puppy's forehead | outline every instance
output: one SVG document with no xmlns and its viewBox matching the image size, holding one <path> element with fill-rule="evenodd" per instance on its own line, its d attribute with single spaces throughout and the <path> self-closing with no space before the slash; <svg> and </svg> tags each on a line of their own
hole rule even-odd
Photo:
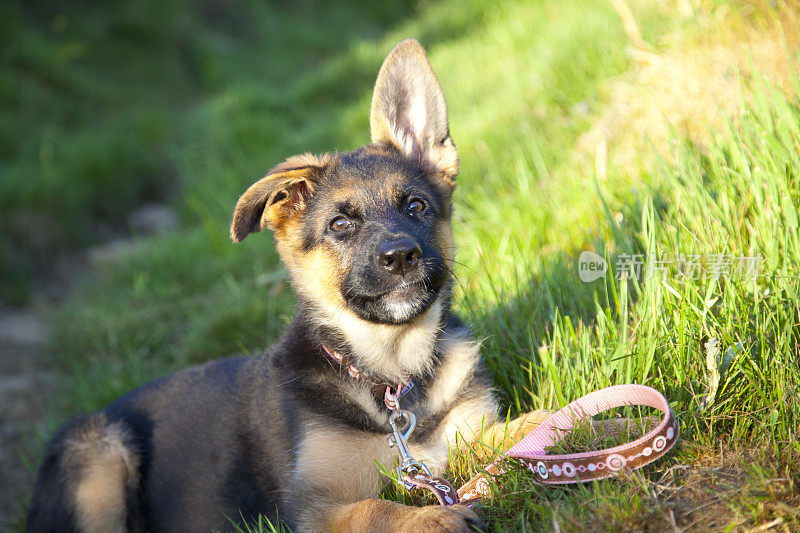
<svg viewBox="0 0 800 533">
<path fill-rule="evenodd" d="M 422 170 L 407 159 L 385 152 L 364 149 L 356 151 L 340 154 L 327 173 L 319 192 L 329 200 L 349 198 L 364 201 L 393 198 L 398 192 L 413 186 L 424 187 L 429 185 Z"/>
</svg>

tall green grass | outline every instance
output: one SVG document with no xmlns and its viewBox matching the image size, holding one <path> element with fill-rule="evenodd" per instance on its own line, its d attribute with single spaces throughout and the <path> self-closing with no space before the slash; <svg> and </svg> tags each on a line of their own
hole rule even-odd
<svg viewBox="0 0 800 533">
<path fill-rule="evenodd" d="M 794 489 L 769 489 L 767 479 L 784 479 L 790 488 L 798 479 L 800 416 L 800 325 L 797 211 L 800 200 L 800 110 L 797 90 L 788 98 L 763 82 L 743 90 L 748 96 L 741 121 L 719 132 L 703 147 L 683 141 L 674 159 L 660 160 L 641 174 L 646 186 L 635 202 L 624 192 L 603 197 L 609 216 L 598 219 L 607 237 L 595 241 L 593 249 L 605 254 L 610 268 L 607 278 L 585 285 L 578 277 L 578 254 L 552 254 L 544 270 L 531 268 L 522 239 L 510 240 L 506 253 L 521 266 L 506 281 L 494 262 L 473 274 L 484 283 L 466 289 L 460 308 L 486 339 L 484 354 L 511 413 L 544 407 L 556 408 L 592 390 L 619 383 L 643 383 L 662 390 L 679 418 L 684 443 L 667 464 L 621 481 L 555 489 L 536 485 L 525 471 L 510 475 L 482 512 L 495 530 L 664 530 L 672 527 L 671 510 L 691 509 L 695 527 L 729 529 L 742 524 L 756 524 L 779 518 L 791 529 L 800 525 L 781 498 L 796 502 Z M 668 466 L 679 460 L 698 473 L 685 479 L 686 496 L 666 505 L 656 494 Z M 622 254 L 639 254 L 645 259 L 639 279 L 614 279 Z M 678 267 L 680 258 L 699 257 L 699 276 L 682 276 Z M 759 258 L 757 277 L 735 270 L 738 258 Z M 712 274 L 722 255 L 734 261 L 729 276 Z M 698 466 L 707 450 L 720 450 L 713 469 Z M 724 457 L 736 464 L 742 449 L 756 450 L 731 473 Z M 655 260 L 665 261 L 663 272 L 647 277 L 647 266 Z M 510 219 L 505 226 L 524 234 L 526 220 Z M 599 234 L 591 225 L 583 227 L 587 236 L 572 245 L 589 242 Z M 595 291 L 590 301 L 580 297 L 586 285 Z M 478 467 L 467 465 L 468 474 Z"/>
<path fill-rule="evenodd" d="M 674 162 L 662 160 L 653 169 L 652 187 L 639 204 L 622 206 L 627 214 L 619 226 L 611 216 L 604 223 L 618 239 L 605 245 L 611 274 L 619 274 L 619 254 L 639 254 L 645 259 L 639 279 L 625 282 L 610 277 L 591 284 L 597 293 L 592 307 L 583 309 L 590 319 L 578 320 L 553 303 L 563 297 L 551 285 L 568 279 L 579 285 L 577 254 L 556 273 L 556 280 L 532 272 L 505 295 L 506 302 L 488 314 L 479 308 L 486 292 L 467 292 L 470 313 L 488 337 L 487 359 L 517 410 L 559 405 L 597 388 L 620 383 L 646 383 L 666 392 L 693 441 L 711 445 L 721 439 L 741 443 L 770 443 L 776 452 L 787 446 L 796 450 L 800 419 L 798 347 L 800 342 L 798 298 L 798 259 L 797 215 L 800 163 L 800 109 L 768 85 L 762 84 L 747 91 L 751 97 L 738 127 L 731 124 L 705 147 L 683 143 Z M 717 340 L 715 363 L 720 381 L 714 398 L 709 398 L 715 372 L 707 365 L 708 341 Z M 736 270 L 742 258 L 755 258 L 758 270 L 751 276 Z M 697 277 L 679 269 L 680 257 L 698 259 Z M 647 276 L 648 259 L 665 261 L 663 271 Z M 714 277 L 714 268 L 730 260 L 722 275 Z"/>
</svg>

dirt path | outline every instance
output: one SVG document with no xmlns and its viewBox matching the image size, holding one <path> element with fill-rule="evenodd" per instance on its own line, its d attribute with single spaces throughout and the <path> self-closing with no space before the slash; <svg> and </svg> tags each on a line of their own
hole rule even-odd
<svg viewBox="0 0 800 533">
<path fill-rule="evenodd" d="M 29 472 L 22 458 L 35 443 L 35 432 L 44 429 L 42 418 L 44 413 L 43 394 L 53 383 L 54 375 L 43 361 L 42 352 L 48 333 L 45 323 L 36 313 L 29 311 L 0 311 L 0 531 L 14 531 L 14 521 L 21 519 L 21 509 L 26 505 L 33 482 L 33 474 Z"/>
<path fill-rule="evenodd" d="M 30 469 L 25 460 L 36 462 L 29 467 L 35 470 L 38 466 L 39 437 L 50 437 L 45 430 L 44 417 L 48 412 L 45 400 L 58 381 L 45 351 L 49 330 L 41 310 L 58 306 L 72 291 L 77 280 L 100 263 L 119 262 L 126 253 L 143 244 L 129 235 L 119 235 L 115 238 L 87 249 L 65 253 L 53 259 L 50 271 L 35 280 L 35 289 L 28 308 L 16 309 L 5 307 L 0 301 L 0 532 L 25 530 L 18 522 L 24 517 L 36 472 Z M 154 203 L 141 206 L 129 213 L 127 223 L 130 231 L 138 235 L 152 235 L 174 230 L 178 223 L 178 217 L 170 206 L 164 203 Z"/>
</svg>

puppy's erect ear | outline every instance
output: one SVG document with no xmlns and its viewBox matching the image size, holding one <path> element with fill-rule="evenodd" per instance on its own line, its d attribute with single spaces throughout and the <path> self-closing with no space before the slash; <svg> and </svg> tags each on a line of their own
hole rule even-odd
<svg viewBox="0 0 800 533">
<path fill-rule="evenodd" d="M 400 43 L 389 53 L 380 70 L 374 90 L 370 115 L 371 138 L 373 143 L 393 145 L 403 154 L 421 164 L 425 169 L 442 177 L 449 186 L 454 187 L 459 164 L 458 153 L 449 133 L 446 102 L 442 89 L 434 73 L 423 48 L 416 40 L 408 39 Z"/>
<path fill-rule="evenodd" d="M 277 231 L 289 220 L 303 211 L 307 201 L 313 193 L 315 185 L 323 169 L 330 161 L 330 155 L 315 156 L 309 153 L 291 157 L 271 170 L 266 176 L 249 187 L 239 199 L 235 208 L 230 229 L 231 239 L 235 242 L 241 242 L 248 234 L 260 231 L 268 226 L 272 231 Z"/>
</svg>

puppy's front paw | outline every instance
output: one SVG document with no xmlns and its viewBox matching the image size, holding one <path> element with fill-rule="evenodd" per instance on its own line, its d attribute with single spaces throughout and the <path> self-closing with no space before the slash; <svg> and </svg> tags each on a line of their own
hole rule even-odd
<svg viewBox="0 0 800 533">
<path fill-rule="evenodd" d="M 401 531 L 405 533 L 432 532 L 464 533 L 485 530 L 485 526 L 474 511 L 462 505 L 455 505 L 451 507 L 435 506 L 420 507 L 413 512 L 407 522 L 403 524 Z"/>
</svg>

